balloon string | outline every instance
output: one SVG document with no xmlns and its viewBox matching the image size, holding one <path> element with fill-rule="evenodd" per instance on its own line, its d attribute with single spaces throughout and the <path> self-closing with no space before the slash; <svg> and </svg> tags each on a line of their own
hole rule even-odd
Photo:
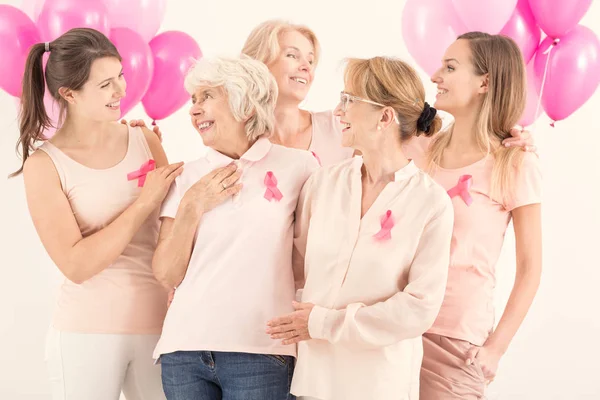
<svg viewBox="0 0 600 400">
<path fill-rule="evenodd" d="M 537 125 L 537 119 L 540 110 L 544 88 L 546 80 L 547 74 L 550 58 L 550 54 L 553 48 L 559 43 L 560 39 L 556 38 L 553 42 L 542 54 L 547 55 L 547 57 L 544 69 L 540 91 L 536 108 L 536 111 L 534 115 L 536 119 L 534 122 L 532 129 L 532 134 L 535 130 Z M 550 126 L 554 127 L 554 122 L 552 122 Z"/>
</svg>

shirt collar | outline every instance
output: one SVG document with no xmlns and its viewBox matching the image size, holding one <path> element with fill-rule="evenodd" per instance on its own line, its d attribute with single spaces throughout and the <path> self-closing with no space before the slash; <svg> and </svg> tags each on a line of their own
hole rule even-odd
<svg viewBox="0 0 600 400">
<path fill-rule="evenodd" d="M 262 160 L 268 153 L 272 146 L 272 143 L 266 138 L 259 138 L 239 159 L 250 162 L 256 162 Z M 207 154 L 207 158 L 210 164 L 215 166 L 228 164 L 235 160 L 211 148 L 208 148 Z"/>
<path fill-rule="evenodd" d="M 394 182 L 398 182 L 409 178 L 416 174 L 420 170 L 416 165 L 413 160 L 410 160 L 408 164 L 395 172 L 394 175 Z M 362 156 L 355 156 L 354 158 L 353 165 L 354 173 L 361 175 L 361 169 L 363 164 L 363 160 Z"/>
</svg>

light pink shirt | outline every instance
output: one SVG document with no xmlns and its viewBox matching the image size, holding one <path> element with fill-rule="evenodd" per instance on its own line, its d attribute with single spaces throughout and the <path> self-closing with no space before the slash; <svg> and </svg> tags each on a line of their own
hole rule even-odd
<svg viewBox="0 0 600 400">
<path fill-rule="evenodd" d="M 309 150 L 318 160 L 321 166 L 326 166 L 333 165 L 352 157 L 354 153 L 354 149 L 342 146 L 342 138 L 341 125 L 331 110 L 317 112 L 311 112 L 312 120 L 312 138 Z"/>
<path fill-rule="evenodd" d="M 418 398 L 419 374 L 422 357 L 422 335 L 432 324 L 440 307 L 445 289 L 453 219 L 451 201 L 442 188 L 412 163 L 396 172 L 395 181 L 388 184 L 361 220 L 361 177 L 362 157 L 357 156 L 334 166 L 321 168 L 306 183 L 299 201 L 295 231 L 295 270 L 304 270 L 305 284 L 302 301 L 316 304 L 309 318 L 309 330 L 312 340 L 300 342 L 298 349 L 298 360 L 292 384 L 292 393 L 298 396 L 308 396 L 326 400 L 384 400 Z M 390 210 L 392 224 L 382 220 Z"/>
<path fill-rule="evenodd" d="M 494 290 L 496 283 L 496 266 L 502 247 L 506 230 L 511 219 L 511 211 L 518 207 L 541 202 L 541 174 L 538 156 L 532 153 L 524 153 L 523 165 L 514 170 L 516 186 L 513 196 L 506 202 L 498 201 L 490 197 L 492 171 L 494 159 L 491 155 L 471 165 L 456 169 L 448 169 L 437 167 L 432 177 L 451 194 L 455 217 L 446 294 L 439 315 L 429 332 L 440 335 L 467 341 L 476 345 L 483 345 L 492 331 L 495 323 L 494 306 Z M 420 167 L 426 167 L 426 160 L 423 148 L 424 140 L 404 146 L 408 157 L 413 158 Z M 458 191 L 469 181 L 471 185 L 469 189 Z M 462 179 L 465 183 L 458 183 Z"/>
<path fill-rule="evenodd" d="M 151 263 L 158 236 L 158 210 L 151 214 L 141 226 L 123 252 L 111 265 L 83 283 L 77 285 L 66 278 L 60 288 L 52 327 L 62 331 L 110 334 L 159 334 L 167 308 L 167 292 L 155 278 L 152 272 Z M 123 160 L 109 169 L 94 169 L 78 163 L 48 141 L 38 149 L 48 154 L 52 160 L 59 176 L 63 192 L 68 200 L 78 226 L 84 238 L 94 234 L 108 225 L 128 208 L 138 197 L 142 189 L 136 179 L 128 180 L 128 174 L 140 169 L 152 156 L 141 128 L 129 128 L 128 150 Z"/>
<path fill-rule="evenodd" d="M 296 346 L 283 346 L 280 341 L 272 340 L 265 332 L 267 320 L 293 312 L 294 281 L 291 261 L 294 215 L 300 191 L 305 181 L 318 166 L 314 157 L 308 152 L 272 144 L 268 139 L 259 139 L 237 162 L 243 173 L 241 180 L 243 188 L 240 194 L 211 210 L 201 218 L 187 272 L 175 295 L 166 317 L 161 338 L 154 353 L 155 358 L 174 351 L 218 351 L 284 355 L 296 355 Z M 182 174 L 176 181 L 163 205 L 161 217 L 175 218 L 181 200 L 188 189 L 206 174 L 234 160 L 209 148 L 207 155 L 186 165 Z M 271 171 L 277 182 L 276 189 L 265 185 L 265 176 Z M 281 193 L 281 200 L 266 200 L 268 190 Z"/>
</svg>

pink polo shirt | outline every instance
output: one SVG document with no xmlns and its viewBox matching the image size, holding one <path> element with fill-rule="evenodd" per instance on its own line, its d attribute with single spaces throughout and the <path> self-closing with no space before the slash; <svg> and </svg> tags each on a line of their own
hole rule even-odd
<svg viewBox="0 0 600 400">
<path fill-rule="evenodd" d="M 316 160 L 310 153 L 273 144 L 267 139 L 260 139 L 236 162 L 243 171 L 242 179 L 243 189 L 239 194 L 205 214 L 201 218 L 187 271 L 168 310 L 160 340 L 154 352 L 155 357 L 175 351 L 223 351 L 296 356 L 296 346 L 283 346 L 280 341 L 272 340 L 265 332 L 266 322 L 274 317 L 292 312 L 295 289 L 291 262 L 294 214 L 301 188 L 312 172 L 318 168 Z M 207 155 L 185 165 L 184 172 L 177 179 L 162 207 L 161 217 L 174 218 L 184 193 L 202 177 L 213 170 L 231 163 L 232 159 L 212 149 L 208 149 Z M 265 177 L 270 172 L 277 182 L 275 186 L 265 184 Z"/>
<path fill-rule="evenodd" d="M 317 112 L 311 112 L 312 120 L 312 138 L 310 146 L 308 150 L 318 159 L 320 165 L 325 166 L 333 165 L 352 157 L 354 153 L 354 149 L 347 147 L 343 147 L 341 143 L 342 131 L 341 133 L 342 126 L 334 115 L 332 110 Z"/>
<path fill-rule="evenodd" d="M 433 177 L 451 196 L 455 215 L 448 280 L 445 297 L 439 315 L 429 332 L 436 334 L 467 341 L 476 345 L 483 345 L 494 328 L 495 321 L 494 308 L 494 290 L 496 283 L 496 264 L 500 255 L 506 231 L 511 218 L 511 211 L 519 207 L 541 202 L 541 174 L 538 156 L 533 153 L 524 153 L 523 163 L 519 168 L 514 170 L 516 184 L 514 193 L 510 200 L 505 202 L 498 201 L 489 197 L 494 156 L 490 155 L 468 166 L 456 169 L 447 169 L 439 167 L 433 172 Z M 405 145 L 406 156 L 415 160 L 419 167 L 426 167 L 425 152 L 427 141 L 419 139 Z"/>
</svg>

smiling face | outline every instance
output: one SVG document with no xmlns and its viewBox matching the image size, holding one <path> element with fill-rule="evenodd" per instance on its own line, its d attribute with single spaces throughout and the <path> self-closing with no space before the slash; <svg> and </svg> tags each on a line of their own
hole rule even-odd
<svg viewBox="0 0 600 400">
<path fill-rule="evenodd" d="M 437 85 L 438 92 L 434 106 L 437 110 L 442 110 L 454 115 L 460 114 L 470 110 L 477 109 L 482 99 L 481 95 L 488 89 L 485 83 L 486 76 L 479 76 L 475 74 L 475 68 L 472 62 L 472 55 L 468 40 L 460 39 L 452 44 L 447 50 L 443 58 L 443 65 L 431 78 L 432 82 Z"/>
<path fill-rule="evenodd" d="M 348 84 L 345 89 L 341 94 L 340 102 L 333 112 L 339 118 L 342 125 L 342 146 L 349 147 L 359 150 L 363 150 L 367 148 L 373 147 L 374 140 L 377 140 L 376 128 L 377 124 L 381 117 L 383 108 L 357 99 L 353 97 L 352 87 Z"/>
<path fill-rule="evenodd" d="M 224 89 L 220 87 L 198 86 L 192 96 L 192 106 L 190 109 L 191 122 L 195 128 L 200 134 L 204 144 L 205 145 L 214 149 L 219 149 L 223 143 L 238 139 L 233 137 L 235 133 L 240 131 L 240 126 L 243 130 L 244 122 L 236 120 L 230 108 L 228 97 Z"/>
<path fill-rule="evenodd" d="M 298 102 L 304 100 L 311 86 L 314 76 L 315 48 L 309 39 L 297 31 L 289 31 L 282 33 L 279 37 L 279 45 L 281 50 L 278 56 L 273 62 L 269 64 L 269 68 L 277 82 L 279 90 L 279 98 L 283 100 L 289 99 Z"/>
<path fill-rule="evenodd" d="M 120 119 L 120 101 L 125 95 L 126 83 L 122 70 L 122 64 L 117 58 L 111 57 L 104 57 L 96 60 L 92 63 L 88 80 L 78 91 L 70 91 L 64 87 L 59 90 L 65 97 L 70 104 L 76 109 L 77 113 L 95 121 L 114 121 Z"/>
</svg>

